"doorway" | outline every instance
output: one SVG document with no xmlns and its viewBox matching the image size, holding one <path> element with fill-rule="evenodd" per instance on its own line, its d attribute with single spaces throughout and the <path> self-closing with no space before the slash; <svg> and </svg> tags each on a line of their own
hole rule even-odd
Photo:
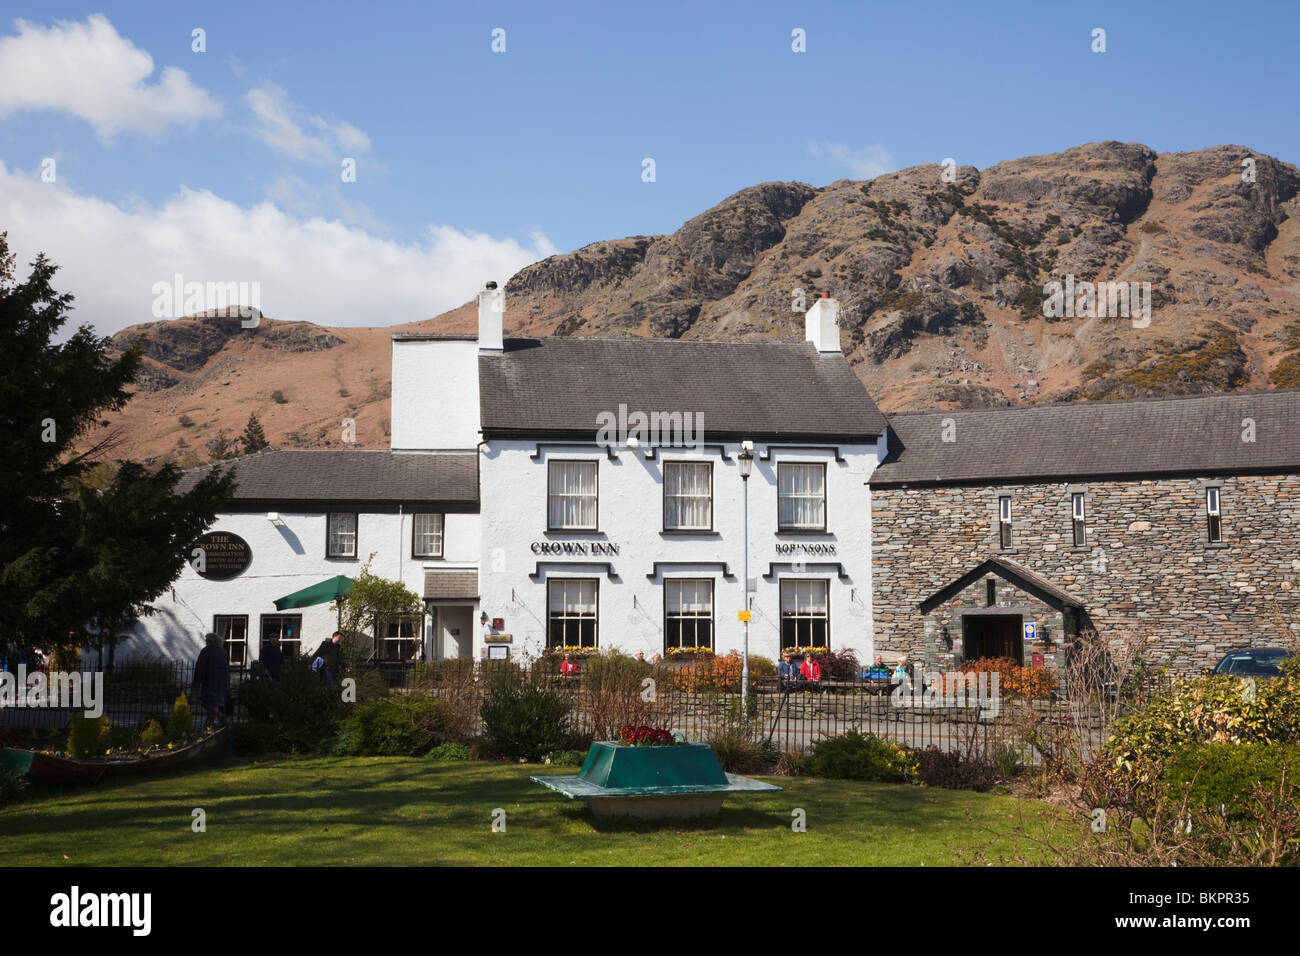
<svg viewBox="0 0 1300 956">
<path fill-rule="evenodd" d="M 433 630 L 434 659 L 472 658 L 474 649 L 473 606 L 438 606 L 434 609 Z"/>
<path fill-rule="evenodd" d="M 1010 658 L 1022 665 L 1024 653 L 1022 637 L 1023 615 L 1015 614 L 986 615 L 982 614 L 967 614 L 962 617 L 963 644 L 964 654 L 967 660 L 990 657 L 999 658 Z"/>
</svg>

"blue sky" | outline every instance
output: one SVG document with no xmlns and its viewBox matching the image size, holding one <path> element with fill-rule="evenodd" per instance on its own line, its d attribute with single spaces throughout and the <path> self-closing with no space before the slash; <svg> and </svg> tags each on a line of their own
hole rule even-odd
<svg viewBox="0 0 1300 956">
<path fill-rule="evenodd" d="M 152 282 L 173 277 L 259 281 L 267 314 L 328 324 L 385 325 L 425 318 L 468 299 L 485 278 L 501 278 L 545 254 L 624 235 L 666 233 L 738 189 L 770 179 L 822 184 L 949 158 L 978 167 L 1102 139 L 1137 140 L 1165 152 L 1236 143 L 1290 162 L 1300 160 L 1295 100 L 1300 11 L 1288 3 L 564 3 L 123 3 L 6 3 L 0 15 L 0 225 L 24 260 L 42 248 L 64 265 L 63 283 L 79 296 L 79 316 L 106 333 L 150 317 Z M 340 162 L 356 159 L 356 182 L 342 182 Z M 1091 51 L 1093 29 L 1105 29 L 1106 53 Z M 492 52 L 493 29 L 505 29 L 505 53 Z M 192 51 L 193 29 L 205 30 L 206 52 Z M 796 27 L 806 32 L 806 53 L 791 50 Z M 55 160 L 55 181 L 40 178 L 46 158 Z M 655 161 L 655 182 L 641 178 L 645 158 Z"/>
</svg>

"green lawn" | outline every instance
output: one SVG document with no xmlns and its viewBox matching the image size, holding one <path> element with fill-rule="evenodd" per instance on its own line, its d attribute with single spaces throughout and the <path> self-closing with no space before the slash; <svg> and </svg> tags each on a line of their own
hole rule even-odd
<svg viewBox="0 0 1300 956">
<path fill-rule="evenodd" d="M 1012 862 L 1016 852 L 1030 856 L 1024 843 L 987 832 L 1007 833 L 1023 819 L 1041 834 L 1051 810 L 1042 805 L 1001 796 L 907 786 L 800 778 L 768 778 L 786 791 L 730 798 L 714 825 L 594 826 L 582 806 L 528 781 L 529 774 L 562 772 L 551 768 L 493 763 L 443 763 L 401 758 L 329 758 L 230 763 L 150 780 L 45 792 L 0 811 L 0 842 L 8 865 L 429 865 L 954 865 L 969 861 L 959 851 L 985 848 L 992 860 Z M 192 809 L 206 810 L 207 833 L 191 832 Z M 806 810 L 807 833 L 791 832 L 792 809 Z M 506 832 L 491 832 L 492 813 L 498 807 L 506 812 Z"/>
</svg>

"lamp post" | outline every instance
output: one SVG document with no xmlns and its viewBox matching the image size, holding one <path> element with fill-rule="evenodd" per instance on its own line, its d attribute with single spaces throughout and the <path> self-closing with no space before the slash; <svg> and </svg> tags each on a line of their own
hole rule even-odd
<svg viewBox="0 0 1300 956">
<path fill-rule="evenodd" d="M 753 466 L 753 441 L 742 441 L 738 457 L 738 462 L 744 490 L 743 495 L 743 566 L 744 598 L 742 620 L 744 626 L 741 686 L 742 704 L 742 714 L 748 715 L 747 703 L 748 699 L 749 668 L 748 661 L 749 644 L 748 639 L 749 624 L 748 527 L 748 482 Z"/>
</svg>

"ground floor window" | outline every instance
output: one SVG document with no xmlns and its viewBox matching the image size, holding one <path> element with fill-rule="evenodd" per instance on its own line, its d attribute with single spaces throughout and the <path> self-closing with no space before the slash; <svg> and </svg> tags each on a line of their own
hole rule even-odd
<svg viewBox="0 0 1300 956">
<path fill-rule="evenodd" d="M 380 630 L 381 636 L 379 648 L 380 659 L 384 661 L 409 661 L 418 660 L 421 655 L 422 618 L 415 615 L 401 615 L 386 619 L 381 624 Z"/>
<path fill-rule="evenodd" d="M 261 638 L 264 645 L 274 637 L 279 637 L 281 653 L 286 660 L 302 656 L 301 615 L 263 615 L 261 619 Z"/>
<path fill-rule="evenodd" d="M 828 580 L 787 580 L 781 582 L 781 647 L 829 647 Z"/>
<path fill-rule="evenodd" d="M 214 632 L 224 640 L 228 655 L 229 665 L 237 667 L 245 667 L 248 661 L 248 615 L 214 615 Z"/>
<path fill-rule="evenodd" d="M 549 582 L 549 606 L 548 646 L 557 648 L 570 647 L 596 648 L 597 644 L 598 604 L 598 582 L 593 579 L 566 579 Z"/>
<path fill-rule="evenodd" d="M 709 579 L 671 579 L 664 582 L 665 594 L 665 649 L 696 648 L 713 648 L 713 581 Z"/>
</svg>

